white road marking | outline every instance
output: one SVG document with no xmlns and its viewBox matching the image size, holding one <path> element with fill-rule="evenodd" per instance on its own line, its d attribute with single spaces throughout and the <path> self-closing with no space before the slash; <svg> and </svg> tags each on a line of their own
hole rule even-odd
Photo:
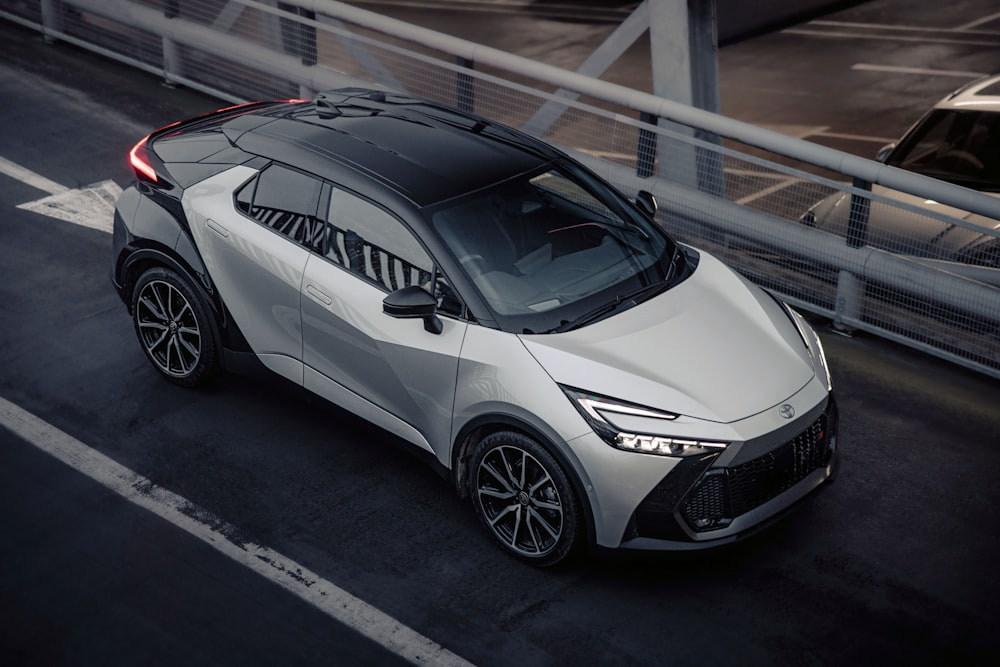
<svg viewBox="0 0 1000 667">
<path fill-rule="evenodd" d="M 526 9 L 537 4 L 532 0 L 355 0 L 354 4 L 362 6 L 387 7 L 397 7 L 428 10 L 442 10 L 522 15 Z M 568 0 L 562 3 L 547 3 L 541 8 L 553 15 L 584 18 L 602 18 L 606 20 L 622 22 L 631 12 L 628 7 L 618 9 L 612 8 L 584 10 L 579 5 Z"/>
<path fill-rule="evenodd" d="M 734 203 L 741 205 L 745 205 L 791 186 L 802 181 L 794 177 L 789 176 L 782 179 L 775 184 L 738 199 Z"/>
<path fill-rule="evenodd" d="M 854 141 L 860 141 L 884 144 L 891 143 L 897 139 L 866 135 L 862 135 L 846 133 L 841 133 L 822 131 L 809 136 L 816 136 L 836 139 L 840 139 Z"/>
<path fill-rule="evenodd" d="M 979 19 L 958 27 L 957 30 L 970 30 L 984 24 L 992 22 L 1000 19 L 1000 12 L 983 17 Z"/>
<path fill-rule="evenodd" d="M 881 65 L 862 63 L 857 63 L 852 66 L 852 70 L 911 74 L 925 76 L 936 76 L 953 77 L 967 79 L 976 79 L 988 75 L 986 73 L 956 70 L 947 70 L 899 66 Z"/>
<path fill-rule="evenodd" d="M 38 200 L 18 205 L 17 208 L 27 210 L 68 222 L 110 233 L 113 229 L 115 203 L 123 190 L 113 180 L 108 180 L 83 188 L 67 190 Z"/>
<path fill-rule="evenodd" d="M 399 656 L 417 665 L 466 666 L 472 664 L 280 553 L 253 543 L 232 541 L 229 536 L 237 534 L 235 528 L 203 509 L 141 476 L 0 396 L 0 424 L 26 441 L 117 493 L 129 501 L 150 511 L 206 543 L 228 557 L 274 582 L 339 622 L 350 627 Z"/>
<path fill-rule="evenodd" d="M 999 44 L 997 40 L 953 39 L 921 36 L 888 35 L 883 33 L 835 32 L 792 28 L 783 30 L 781 34 L 786 34 L 826 38 L 849 39 L 864 39 L 884 41 L 910 42 L 924 44 L 932 43 L 937 44 L 951 44 L 971 46 L 982 46 L 995 47 Z"/>
<path fill-rule="evenodd" d="M 761 124 L 760 126 L 766 129 L 777 132 L 784 135 L 798 139 L 803 139 L 810 136 L 813 136 L 828 129 L 828 126 L 817 126 L 786 124 Z"/>
<path fill-rule="evenodd" d="M 828 20 L 818 20 L 810 21 L 808 25 L 827 27 L 842 27 L 860 29 L 869 29 L 904 32 L 929 32 L 952 33 L 964 33 L 984 35 L 1000 35 L 998 31 L 973 31 L 972 28 L 1000 17 L 999 13 L 956 28 L 931 27 L 931 28 L 918 26 L 885 24 L 858 22 L 848 22 Z"/>
<path fill-rule="evenodd" d="M 47 192 L 52 195 L 61 193 L 70 189 L 0 156 L 0 172 L 35 188 Z"/>
<path fill-rule="evenodd" d="M 0 172 L 34 188 L 49 193 L 46 197 L 18 205 L 17 208 L 34 212 L 68 222 L 110 233 L 113 229 L 115 203 L 123 190 L 111 179 L 85 187 L 73 189 L 66 187 L 9 160 L 0 156 Z"/>
</svg>

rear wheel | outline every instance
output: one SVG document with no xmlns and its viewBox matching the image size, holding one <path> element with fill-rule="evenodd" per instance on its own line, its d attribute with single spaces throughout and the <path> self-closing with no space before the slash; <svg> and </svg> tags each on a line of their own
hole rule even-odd
<svg viewBox="0 0 1000 667">
<path fill-rule="evenodd" d="M 217 368 L 217 350 L 211 316 L 202 296 L 190 283 L 174 271 L 157 266 L 144 272 L 136 283 L 132 299 L 133 320 L 136 333 L 145 354 L 161 374 L 175 384 L 191 387 L 204 383 Z"/>
<path fill-rule="evenodd" d="M 526 562 L 540 566 L 554 565 L 565 559 L 576 550 L 581 540 L 581 511 L 579 502 L 568 478 L 553 456 L 534 440 L 516 432 L 498 432 L 488 436 L 478 443 L 473 452 L 469 483 L 472 502 L 481 521 L 496 542 L 508 553 Z"/>
</svg>

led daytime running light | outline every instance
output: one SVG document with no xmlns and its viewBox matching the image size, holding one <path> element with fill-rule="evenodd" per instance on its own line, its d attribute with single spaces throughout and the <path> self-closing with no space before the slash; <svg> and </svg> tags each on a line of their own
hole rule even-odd
<svg viewBox="0 0 1000 667">
<path fill-rule="evenodd" d="M 632 406 L 614 402 L 605 401 L 589 396 L 578 399 L 581 405 L 591 417 L 603 421 L 607 421 L 607 417 L 600 413 L 603 411 L 632 416 L 671 420 L 676 419 L 678 415 L 645 409 L 637 406 Z"/>
</svg>

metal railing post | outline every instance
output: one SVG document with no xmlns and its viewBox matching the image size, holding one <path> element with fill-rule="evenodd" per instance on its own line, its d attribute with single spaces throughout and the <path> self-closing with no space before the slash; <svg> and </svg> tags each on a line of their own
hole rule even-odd
<svg viewBox="0 0 1000 667">
<path fill-rule="evenodd" d="M 855 328 L 852 323 L 860 321 L 861 311 L 861 303 L 863 292 L 863 283 L 852 272 L 841 269 L 838 274 L 835 306 L 832 324 L 833 331 L 846 336 L 850 336 L 854 333 Z"/>
<path fill-rule="evenodd" d="M 174 84 L 171 76 L 182 76 L 181 68 L 179 48 L 175 41 L 165 36 L 161 38 L 162 60 L 162 72 L 164 85 L 172 88 Z M 173 19 L 180 16 L 179 0 L 163 0 L 163 9 L 164 17 L 168 19 Z"/>
<path fill-rule="evenodd" d="M 861 313 L 861 303 L 864 292 L 864 281 L 848 271 L 842 270 L 838 273 L 835 313 L 833 324 L 834 331 L 846 335 L 853 334 L 854 328 L 847 321 L 859 321 Z M 861 192 L 853 191 L 851 195 L 846 243 L 850 248 L 861 248 L 866 245 L 868 222 L 871 200 Z M 871 193 L 872 183 L 854 176 L 852 186 L 858 190 Z"/>
<path fill-rule="evenodd" d="M 475 102 L 475 84 L 472 76 L 464 72 L 458 72 L 456 75 L 456 106 L 461 110 L 467 112 L 474 112 Z M 475 64 L 472 60 L 459 56 L 456 60 L 458 65 L 465 69 L 472 70 Z"/>
<path fill-rule="evenodd" d="M 847 242 L 850 247 L 862 247 L 866 244 L 870 202 L 870 198 L 856 191 L 851 193 L 848 228 L 847 233 Z M 854 176 L 852 184 L 854 188 L 871 193 L 872 183 Z"/>
<path fill-rule="evenodd" d="M 62 31 L 62 7 L 58 0 L 41 0 L 41 16 L 43 40 L 47 43 L 52 44 L 55 40 L 50 33 Z"/>
<path fill-rule="evenodd" d="M 318 61 L 317 54 L 317 41 L 316 28 L 311 24 L 300 22 L 294 18 L 279 17 L 279 22 L 283 52 L 293 55 L 299 56 L 304 65 L 316 65 Z M 277 9 L 314 22 L 317 14 L 313 11 L 303 8 L 294 3 L 278 2 Z"/>
<path fill-rule="evenodd" d="M 636 173 L 641 178 L 646 178 L 655 174 L 655 165 L 657 153 L 658 136 L 654 131 L 640 127 L 637 145 L 637 162 Z M 640 121 L 646 124 L 653 125 L 657 124 L 657 117 L 643 111 L 640 115 Z"/>
</svg>

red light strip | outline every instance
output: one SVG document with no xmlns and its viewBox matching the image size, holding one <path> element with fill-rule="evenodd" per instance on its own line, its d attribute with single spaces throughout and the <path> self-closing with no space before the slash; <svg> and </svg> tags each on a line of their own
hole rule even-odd
<svg viewBox="0 0 1000 667">
<path fill-rule="evenodd" d="M 154 170 L 139 154 L 140 149 L 145 154 L 145 145 L 150 135 L 147 135 L 130 150 L 129 155 L 130 163 L 134 169 L 140 172 L 154 182 L 157 182 L 157 176 Z"/>
</svg>

